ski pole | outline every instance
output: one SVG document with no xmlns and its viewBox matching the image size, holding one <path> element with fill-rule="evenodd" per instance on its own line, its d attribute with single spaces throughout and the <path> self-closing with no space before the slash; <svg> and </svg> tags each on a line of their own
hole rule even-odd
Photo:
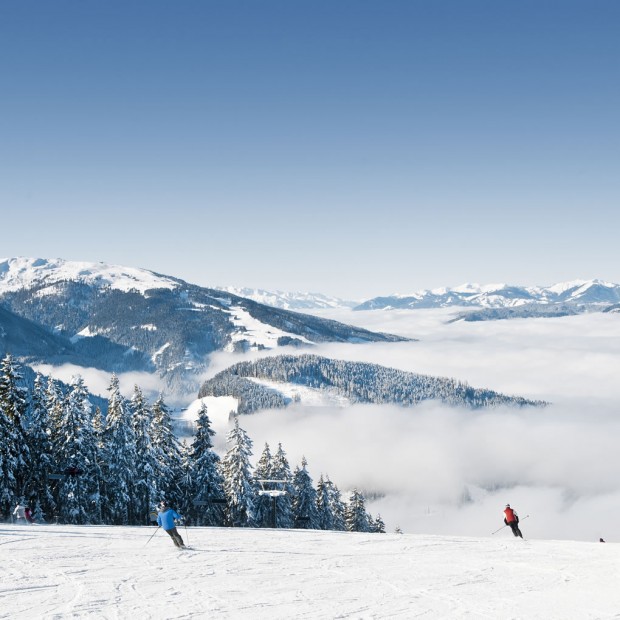
<svg viewBox="0 0 620 620">
<path fill-rule="evenodd" d="M 185 521 L 184 520 L 184 524 L 186 535 L 187 546 L 188 544 L 189 546 L 189 538 L 187 525 Z"/>
<path fill-rule="evenodd" d="M 148 544 L 158 531 L 160 526 L 158 526 L 155 531 L 150 537 L 147 541 L 144 546 L 148 545 Z"/>
<path fill-rule="evenodd" d="M 491 533 L 491 535 L 493 535 L 508 526 L 508 524 L 505 524 L 505 525 L 501 527 L 497 530 Z M 521 519 L 519 520 L 522 521 L 528 518 L 530 516 L 529 514 L 527 515 Z"/>
</svg>

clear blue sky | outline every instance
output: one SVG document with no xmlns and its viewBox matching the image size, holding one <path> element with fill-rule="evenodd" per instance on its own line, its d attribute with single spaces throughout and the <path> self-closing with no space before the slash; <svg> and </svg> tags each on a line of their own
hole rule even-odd
<svg viewBox="0 0 620 620">
<path fill-rule="evenodd" d="M 148 268 L 205 285 L 232 285 L 322 292 L 355 299 L 465 282 L 539 284 L 593 276 L 620 282 L 620 2 L 613 0 L 469 0 L 190 1 L 0 0 L 0 256 L 34 256 L 110 262 Z"/>
</svg>

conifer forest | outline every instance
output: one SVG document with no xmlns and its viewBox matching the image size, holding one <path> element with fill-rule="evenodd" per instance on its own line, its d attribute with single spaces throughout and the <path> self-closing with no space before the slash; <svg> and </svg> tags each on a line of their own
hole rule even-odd
<svg viewBox="0 0 620 620">
<path fill-rule="evenodd" d="M 38 373 L 31 382 L 24 379 L 24 371 L 10 354 L 0 362 L 0 520 L 7 520 L 18 502 L 30 506 L 36 522 L 43 523 L 133 525 L 153 525 L 158 503 L 164 499 L 182 515 L 187 525 L 235 527 L 271 527 L 373 532 L 385 532 L 385 526 L 380 516 L 374 518 L 366 511 L 364 494 L 355 488 L 346 500 L 327 474 L 321 474 L 315 486 L 305 459 L 292 469 L 282 445 L 273 450 L 266 443 L 256 465 L 252 466 L 253 443 L 236 418 L 227 438 L 227 453 L 221 458 L 213 449 L 213 432 L 206 405 L 200 409 L 191 442 L 181 442 L 174 433 L 171 411 L 161 394 L 154 402 L 148 402 L 137 384 L 129 400 L 120 393 L 118 376 L 111 376 L 106 407 L 95 406 L 82 378 L 75 375 L 69 386 Z"/>
</svg>

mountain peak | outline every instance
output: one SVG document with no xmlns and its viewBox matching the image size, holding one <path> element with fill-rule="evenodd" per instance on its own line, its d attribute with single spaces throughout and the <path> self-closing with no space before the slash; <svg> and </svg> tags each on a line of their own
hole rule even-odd
<svg viewBox="0 0 620 620">
<path fill-rule="evenodd" d="M 41 286 L 49 285 L 66 280 L 77 281 L 96 286 L 104 286 L 123 291 L 137 290 L 143 293 L 148 290 L 158 288 L 174 289 L 179 285 L 175 279 L 160 275 L 145 269 L 91 262 L 75 261 L 70 261 L 58 258 L 50 259 L 17 257 L 17 258 L 0 259 L 0 293 Z"/>
</svg>

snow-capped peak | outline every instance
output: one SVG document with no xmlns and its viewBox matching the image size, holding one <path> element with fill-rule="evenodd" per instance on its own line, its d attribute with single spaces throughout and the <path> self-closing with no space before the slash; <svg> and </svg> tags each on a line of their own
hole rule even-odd
<svg viewBox="0 0 620 620">
<path fill-rule="evenodd" d="M 0 293 L 65 281 L 77 281 L 99 286 L 105 286 L 124 291 L 136 290 L 143 293 L 148 290 L 156 288 L 163 288 L 174 289 L 179 285 L 174 279 L 159 275 L 145 269 L 135 268 L 102 263 L 70 261 L 62 259 L 20 258 L 0 259 Z"/>
</svg>

